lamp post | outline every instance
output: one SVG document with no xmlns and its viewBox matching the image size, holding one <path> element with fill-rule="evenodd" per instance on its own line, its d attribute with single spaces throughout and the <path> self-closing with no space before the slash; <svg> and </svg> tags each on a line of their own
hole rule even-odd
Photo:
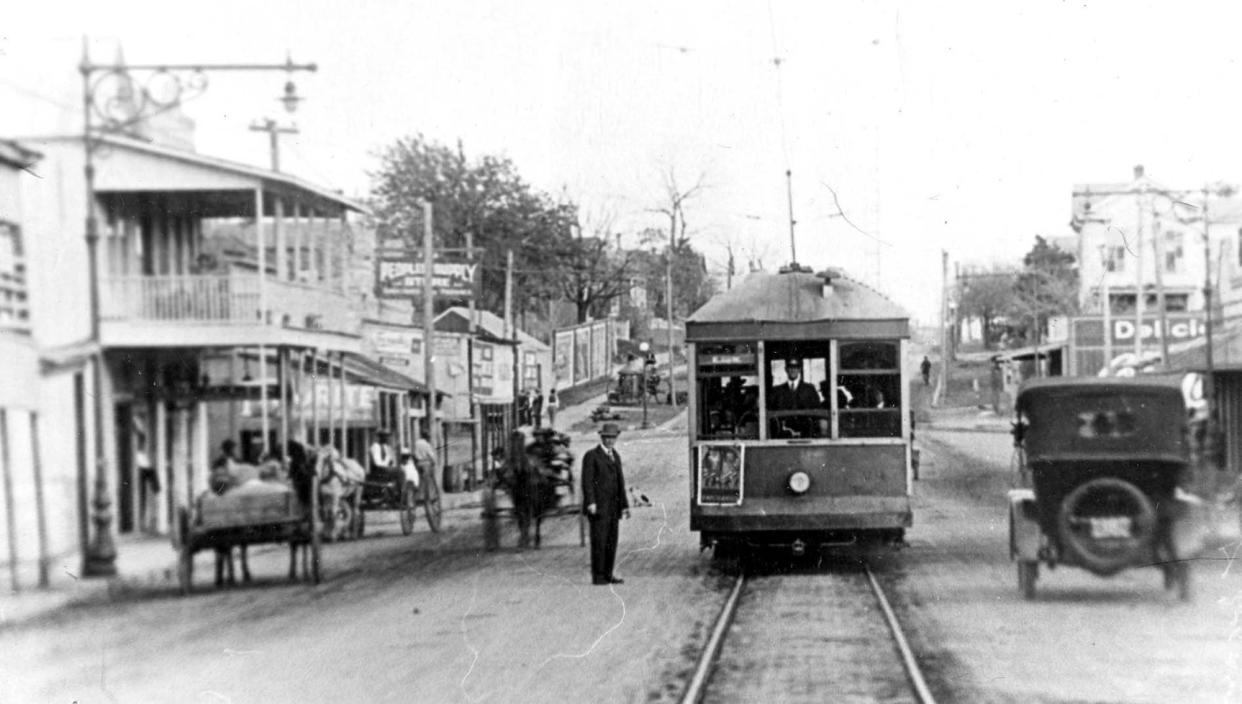
<svg viewBox="0 0 1242 704">
<path fill-rule="evenodd" d="M 650 428 L 648 414 L 648 385 L 647 372 L 648 368 L 647 361 L 647 356 L 651 346 L 645 341 L 640 344 L 639 349 L 643 356 L 643 372 L 640 391 L 642 398 L 643 414 L 641 428 L 646 429 Z"/>
<path fill-rule="evenodd" d="M 93 380 L 93 418 L 95 474 L 92 522 L 96 531 L 84 549 L 82 572 L 85 577 L 116 575 L 116 547 L 112 536 L 108 473 L 104 439 L 104 411 L 103 376 L 106 371 L 100 339 L 100 287 L 98 267 L 99 224 L 96 213 L 95 152 L 98 147 L 95 120 L 99 120 L 98 133 L 124 133 L 154 116 L 174 109 L 203 92 L 207 85 L 206 71 L 285 71 L 291 76 L 294 71 L 317 71 L 316 64 L 294 64 L 290 58 L 283 64 L 234 64 L 148 65 L 96 64 L 90 60 L 88 40 L 84 38 L 82 59 L 78 69 L 82 78 L 85 197 L 85 240 L 87 248 L 90 325 L 91 368 Z M 285 86 L 285 101 L 297 100 L 296 88 L 290 79 Z M 145 75 L 142 84 L 136 85 L 133 72 Z"/>
</svg>

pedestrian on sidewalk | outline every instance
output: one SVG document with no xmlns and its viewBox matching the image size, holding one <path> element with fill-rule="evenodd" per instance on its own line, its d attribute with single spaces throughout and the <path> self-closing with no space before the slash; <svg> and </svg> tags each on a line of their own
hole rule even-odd
<svg viewBox="0 0 1242 704">
<path fill-rule="evenodd" d="M 546 410 L 548 418 L 548 427 L 555 430 L 555 421 L 556 415 L 559 409 L 559 401 L 556 388 L 554 387 L 549 390 L 546 405 Z"/>
<path fill-rule="evenodd" d="M 592 584 L 597 585 L 620 584 L 624 581 L 613 573 L 619 533 L 619 522 L 622 517 L 629 518 L 629 507 L 620 456 L 615 449 L 615 443 L 620 431 L 616 423 L 604 423 L 600 430 L 600 444 L 584 455 L 582 469 L 582 487 L 584 512 L 588 517 L 590 529 Z"/>
<path fill-rule="evenodd" d="M 930 381 L 931 362 L 927 356 L 925 355 L 920 365 L 921 375 L 923 380 L 924 386 L 928 386 Z"/>
</svg>

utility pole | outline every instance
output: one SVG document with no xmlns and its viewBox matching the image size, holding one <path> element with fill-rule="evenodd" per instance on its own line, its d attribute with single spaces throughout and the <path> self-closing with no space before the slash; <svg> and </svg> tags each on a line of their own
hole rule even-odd
<svg viewBox="0 0 1242 704">
<path fill-rule="evenodd" d="M 1102 289 L 1103 336 L 1104 356 L 1104 367 L 1111 376 L 1112 348 L 1111 295 L 1109 283 L 1108 256 L 1107 258 L 1108 244 L 1100 244 L 1099 249 L 1101 256 L 1102 273 L 1101 277 Z"/>
<path fill-rule="evenodd" d="M 678 207 L 672 207 L 670 211 L 670 240 L 668 252 L 666 259 L 666 304 L 667 326 L 667 338 L 669 361 L 670 405 L 676 406 L 674 335 L 673 276 L 673 259 L 675 251 Z"/>
<path fill-rule="evenodd" d="M 1135 315 L 1134 350 L 1136 365 L 1141 365 L 1142 355 L 1142 329 L 1145 304 L 1145 293 L 1143 289 L 1143 268 L 1144 264 L 1143 247 L 1144 217 L 1144 203 L 1146 199 L 1147 189 L 1145 183 L 1136 197 L 1136 241 L 1135 245 L 1136 259 L 1136 292 Z"/>
<path fill-rule="evenodd" d="M 265 118 L 264 120 L 252 123 L 249 128 L 252 131 L 268 133 L 271 170 L 280 172 L 279 145 L 279 134 L 298 134 L 299 131 L 296 126 L 280 126 L 273 118 Z"/>
<path fill-rule="evenodd" d="M 434 259 L 434 236 L 432 203 L 424 200 L 422 204 L 424 231 L 424 253 L 423 315 L 424 333 L 423 353 L 426 385 L 428 393 L 426 408 L 428 440 L 432 443 L 438 456 L 440 439 L 439 426 L 436 414 L 436 388 L 434 350 L 434 281 L 433 277 Z M 427 481 L 437 481 L 434 476 Z"/>
<path fill-rule="evenodd" d="M 942 250 L 942 300 L 940 322 L 941 354 L 941 363 L 940 378 L 934 392 L 933 402 L 939 401 L 947 390 L 948 358 L 948 346 L 946 320 L 948 313 L 948 289 L 949 255 L 947 250 Z"/>
<path fill-rule="evenodd" d="M 513 249 L 507 251 L 505 278 L 504 323 L 504 338 L 517 341 L 517 334 L 513 320 L 513 280 L 514 258 Z M 520 367 L 518 358 L 520 351 L 515 343 L 513 347 L 513 380 L 512 384 L 513 398 L 513 423 L 515 428 L 520 422 L 519 409 L 519 382 L 518 378 Z"/>
<path fill-rule="evenodd" d="M 787 185 L 787 196 L 789 216 L 790 246 L 791 244 L 791 263 L 797 264 L 795 233 L 795 226 L 796 222 L 793 216 L 792 183 L 791 169 L 786 169 Z"/>
</svg>

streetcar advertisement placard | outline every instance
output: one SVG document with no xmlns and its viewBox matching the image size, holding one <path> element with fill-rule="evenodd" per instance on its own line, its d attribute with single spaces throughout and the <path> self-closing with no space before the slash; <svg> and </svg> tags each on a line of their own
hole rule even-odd
<svg viewBox="0 0 1242 704">
<path fill-rule="evenodd" d="M 703 505 L 740 505 L 742 501 L 745 446 L 734 443 L 713 443 L 698 445 L 698 504 Z"/>
</svg>

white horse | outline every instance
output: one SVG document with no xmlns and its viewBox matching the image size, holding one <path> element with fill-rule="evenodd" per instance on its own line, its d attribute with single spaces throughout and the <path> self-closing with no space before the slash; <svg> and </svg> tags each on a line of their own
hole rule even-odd
<svg viewBox="0 0 1242 704">
<path fill-rule="evenodd" d="M 365 471 L 359 463 L 348 457 L 342 457 L 334 447 L 326 445 L 319 448 L 317 453 L 316 472 L 320 481 L 320 498 L 321 512 L 324 517 L 324 537 L 329 541 L 354 537 L 357 523 L 355 515 L 356 501 L 365 479 Z"/>
</svg>

